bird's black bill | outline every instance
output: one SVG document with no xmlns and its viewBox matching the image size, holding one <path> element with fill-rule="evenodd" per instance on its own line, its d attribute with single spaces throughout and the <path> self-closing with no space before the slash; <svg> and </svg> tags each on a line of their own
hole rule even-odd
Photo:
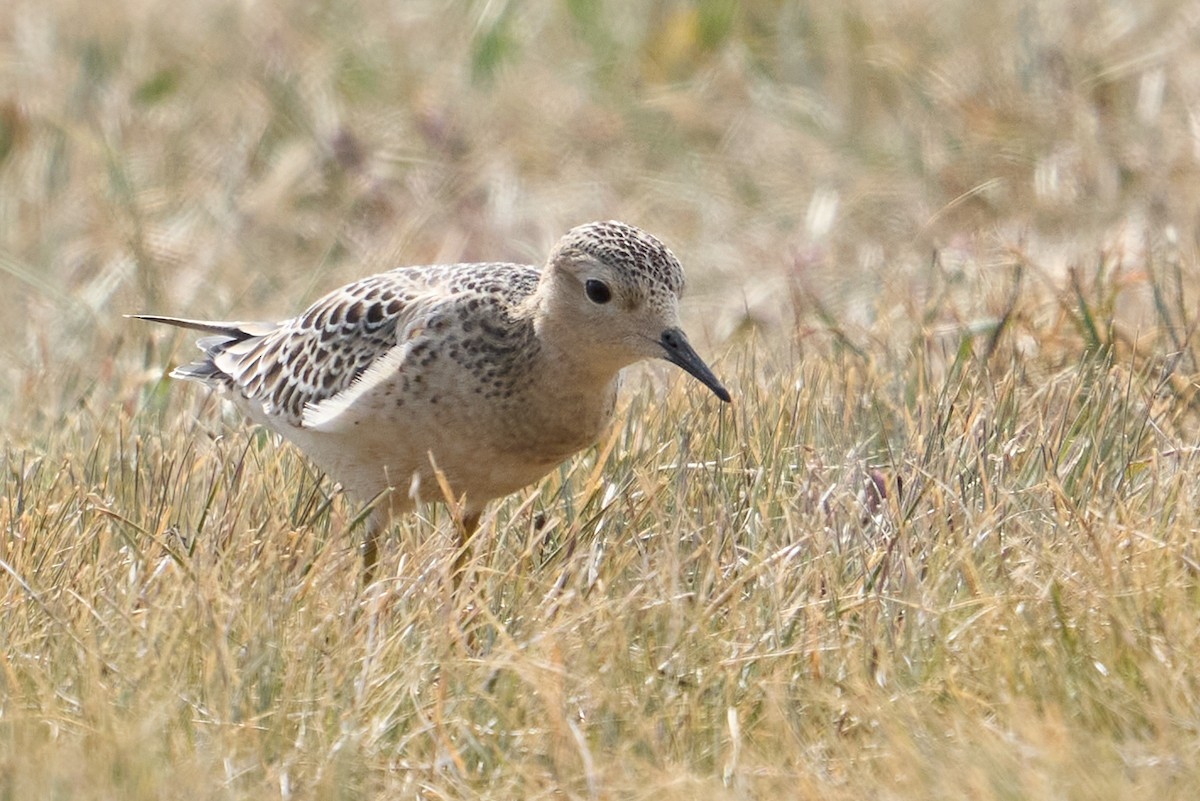
<svg viewBox="0 0 1200 801">
<path fill-rule="evenodd" d="M 721 401 L 730 402 L 731 396 L 690 344 L 682 330 L 678 328 L 671 328 L 663 332 L 660 343 L 664 350 L 664 358 L 683 369 L 710 389 Z"/>
</svg>

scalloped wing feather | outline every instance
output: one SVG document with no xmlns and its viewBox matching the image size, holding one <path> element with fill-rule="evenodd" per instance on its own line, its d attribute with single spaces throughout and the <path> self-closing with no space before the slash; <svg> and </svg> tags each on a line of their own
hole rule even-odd
<svg viewBox="0 0 1200 801">
<path fill-rule="evenodd" d="M 353 283 L 321 298 L 298 317 L 286 322 L 267 334 L 229 343 L 209 357 L 216 370 L 228 376 L 244 397 L 260 404 L 268 417 L 282 416 L 291 425 L 302 426 L 306 408 L 345 392 L 374 365 L 380 362 L 398 345 L 398 332 L 420 304 L 414 302 L 431 290 L 403 272 L 384 273 Z"/>
<path fill-rule="evenodd" d="M 172 375 L 238 394 L 267 417 L 299 427 L 335 430 L 348 424 L 346 415 L 380 382 L 400 369 L 413 339 L 419 336 L 426 322 L 447 312 L 452 316 L 458 303 L 476 305 L 473 300 L 508 296 L 506 303 L 517 302 L 532 292 L 537 282 L 538 269 L 524 265 L 486 263 L 402 268 L 364 278 L 323 296 L 296 318 L 276 323 L 213 322 L 146 315 L 142 318 L 207 333 L 197 343 L 206 358 L 174 369 Z"/>
</svg>

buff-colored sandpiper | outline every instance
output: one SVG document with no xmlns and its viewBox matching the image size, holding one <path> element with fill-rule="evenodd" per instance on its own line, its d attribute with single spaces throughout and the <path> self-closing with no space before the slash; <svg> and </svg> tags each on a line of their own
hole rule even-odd
<svg viewBox="0 0 1200 801">
<path fill-rule="evenodd" d="M 573 228 L 554 246 L 545 268 L 505 263 L 459 264 L 400 268 L 353 282 L 324 296 L 296 318 L 276 323 L 211 322 L 147 315 L 139 318 L 207 332 L 198 342 L 203 360 L 175 368 L 172 377 L 198 381 L 225 393 L 248 417 L 288 438 L 360 502 L 375 501 L 363 548 L 367 581 L 374 572 L 379 534 L 395 515 L 411 510 L 419 500 L 443 500 L 447 489 L 461 505 L 459 566 L 485 503 L 537 481 L 565 459 L 596 442 L 613 417 L 619 370 L 641 360 L 659 356 L 680 366 L 728 403 L 730 395 L 689 343 L 679 325 L 678 306 L 685 282 L 679 261 L 657 238 L 621 222 L 597 222 Z"/>
</svg>

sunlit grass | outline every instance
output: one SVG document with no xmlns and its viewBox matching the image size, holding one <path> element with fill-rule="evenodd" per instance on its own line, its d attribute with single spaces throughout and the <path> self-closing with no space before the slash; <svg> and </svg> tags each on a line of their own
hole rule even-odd
<svg viewBox="0 0 1200 801">
<path fill-rule="evenodd" d="M 1193 798 L 1200 783 L 1200 517 L 1196 376 L 1197 264 L 1194 21 L 1172 3 L 1008 6 L 932 3 L 434 3 L 260 6 L 129 1 L 110 7 L 61 0 L 11 3 L 0 20 L 0 399 L 4 413 L 0 516 L 0 798 Z M 684 322 L 736 399 L 725 407 L 669 366 L 632 372 L 610 437 L 531 488 L 488 509 L 460 594 L 451 592 L 452 519 L 436 505 L 396 524 L 371 591 L 361 589 L 356 510 L 294 450 L 244 423 L 200 388 L 163 379 L 191 343 L 120 317 L 136 310 L 241 319 L 283 317 L 342 280 L 402 263 L 495 258 L 533 260 L 572 223 L 623 217 L 663 236 L 689 268 Z"/>
<path fill-rule="evenodd" d="M 921 388 L 921 358 L 899 370 L 833 362 L 818 352 L 793 372 L 738 356 L 723 361 L 740 400 L 730 411 L 676 388 L 664 401 L 635 381 L 623 424 L 608 443 L 529 496 L 502 503 L 485 525 L 465 599 L 449 592 L 450 520 L 442 513 L 402 524 L 389 546 L 377 592 L 361 594 L 354 542 L 342 533 L 350 512 L 294 453 L 242 427 L 226 429 L 206 403 L 199 419 L 74 415 L 41 454 L 11 458 L 6 474 L 5 749 L 11 787 L 36 787 L 46 773 L 73 795 L 170 796 L 181 774 L 218 797 L 370 795 L 435 786 L 458 796 L 640 791 L 788 793 L 798 782 L 820 796 L 849 797 L 883 785 L 899 796 L 975 791 L 993 797 L 1096 789 L 1109 797 L 1194 784 L 1197 630 L 1195 449 L 1178 445 L 1175 419 L 1152 411 L 1161 378 L 1086 358 L 1040 381 L 963 356 L 936 385 Z"/>
</svg>

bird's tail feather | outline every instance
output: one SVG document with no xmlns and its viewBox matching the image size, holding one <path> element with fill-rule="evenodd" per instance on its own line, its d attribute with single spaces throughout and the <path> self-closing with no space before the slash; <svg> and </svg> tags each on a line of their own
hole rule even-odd
<svg viewBox="0 0 1200 801">
<path fill-rule="evenodd" d="M 253 337 L 265 335 L 278 327 L 278 323 L 234 321 L 208 321 L 157 315 L 141 314 L 124 315 L 129 318 L 170 325 L 175 327 L 206 332 L 211 334 L 222 335 L 238 341 Z"/>
<path fill-rule="evenodd" d="M 199 331 L 209 334 L 197 340 L 196 346 L 206 354 L 203 360 L 177 366 L 170 374 L 173 378 L 197 381 L 204 383 L 220 385 L 231 380 L 230 376 L 216 365 L 215 358 L 232 346 L 267 334 L 277 329 L 279 324 L 262 322 L 234 322 L 208 321 L 147 314 L 130 314 L 125 317 L 165 324 L 180 328 Z"/>
</svg>

